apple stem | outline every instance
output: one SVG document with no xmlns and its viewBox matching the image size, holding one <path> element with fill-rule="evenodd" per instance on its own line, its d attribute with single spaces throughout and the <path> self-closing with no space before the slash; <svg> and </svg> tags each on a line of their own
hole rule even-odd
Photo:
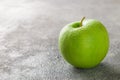
<svg viewBox="0 0 120 80">
<path fill-rule="evenodd" d="M 86 18 L 84 17 L 83 17 L 80 22 L 80 27 L 84 25 L 82 24 L 84 19 Z"/>
</svg>

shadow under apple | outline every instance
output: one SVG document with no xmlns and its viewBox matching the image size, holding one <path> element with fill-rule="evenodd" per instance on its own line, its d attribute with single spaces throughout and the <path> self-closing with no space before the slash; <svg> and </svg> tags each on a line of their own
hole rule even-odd
<svg viewBox="0 0 120 80">
<path fill-rule="evenodd" d="M 71 69 L 73 74 L 71 76 L 72 79 L 79 80 L 79 79 L 86 80 L 120 80 L 120 70 L 118 70 L 117 71 L 118 68 L 113 66 L 107 63 L 101 63 L 100 65 L 94 68 L 90 69 L 82 69 L 74 68 L 74 67 Z M 120 66 L 119 68 L 120 69 Z"/>
</svg>

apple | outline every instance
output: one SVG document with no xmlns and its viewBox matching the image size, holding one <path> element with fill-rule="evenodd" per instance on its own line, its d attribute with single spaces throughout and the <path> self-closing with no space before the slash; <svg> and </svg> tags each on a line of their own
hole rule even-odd
<svg viewBox="0 0 120 80">
<path fill-rule="evenodd" d="M 105 27 L 100 21 L 93 19 L 85 19 L 85 17 L 83 17 L 81 21 L 79 21 L 73 22 L 65 26 L 61 31 L 59 37 L 59 39 L 58 44 L 59 42 L 59 48 L 62 55 L 67 62 L 74 66 L 78 68 L 92 68 L 98 65 L 105 57 L 108 51 L 109 47 L 109 36 L 107 31 Z"/>
</svg>

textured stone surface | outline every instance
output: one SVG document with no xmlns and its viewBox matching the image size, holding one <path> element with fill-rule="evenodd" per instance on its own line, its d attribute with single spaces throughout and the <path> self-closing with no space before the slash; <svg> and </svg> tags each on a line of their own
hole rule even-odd
<svg viewBox="0 0 120 80">
<path fill-rule="evenodd" d="M 118 0 L 0 0 L 0 80 L 120 80 L 120 26 L 120 1 Z M 94 18 L 100 20 L 106 27 L 110 35 L 110 49 L 107 56 L 106 57 L 98 67 L 91 69 L 84 70 L 86 69 L 77 69 L 66 63 L 60 55 L 58 49 L 58 37 L 59 33 L 63 26 L 73 21 L 77 21 L 81 19 L 84 15 L 87 18 Z"/>
</svg>

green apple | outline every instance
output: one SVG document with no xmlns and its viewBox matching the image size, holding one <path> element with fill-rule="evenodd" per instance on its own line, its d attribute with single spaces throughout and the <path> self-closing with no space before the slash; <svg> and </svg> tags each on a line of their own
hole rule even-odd
<svg viewBox="0 0 120 80">
<path fill-rule="evenodd" d="M 107 31 L 105 27 L 100 21 L 93 19 L 85 19 L 85 16 L 81 21 L 77 21 L 69 24 L 64 27 L 61 31 L 59 37 L 59 48 L 62 55 L 67 62 L 74 66 L 78 68 L 92 68 L 98 65 L 103 60 L 107 53 L 109 48 L 109 36 Z"/>
</svg>

